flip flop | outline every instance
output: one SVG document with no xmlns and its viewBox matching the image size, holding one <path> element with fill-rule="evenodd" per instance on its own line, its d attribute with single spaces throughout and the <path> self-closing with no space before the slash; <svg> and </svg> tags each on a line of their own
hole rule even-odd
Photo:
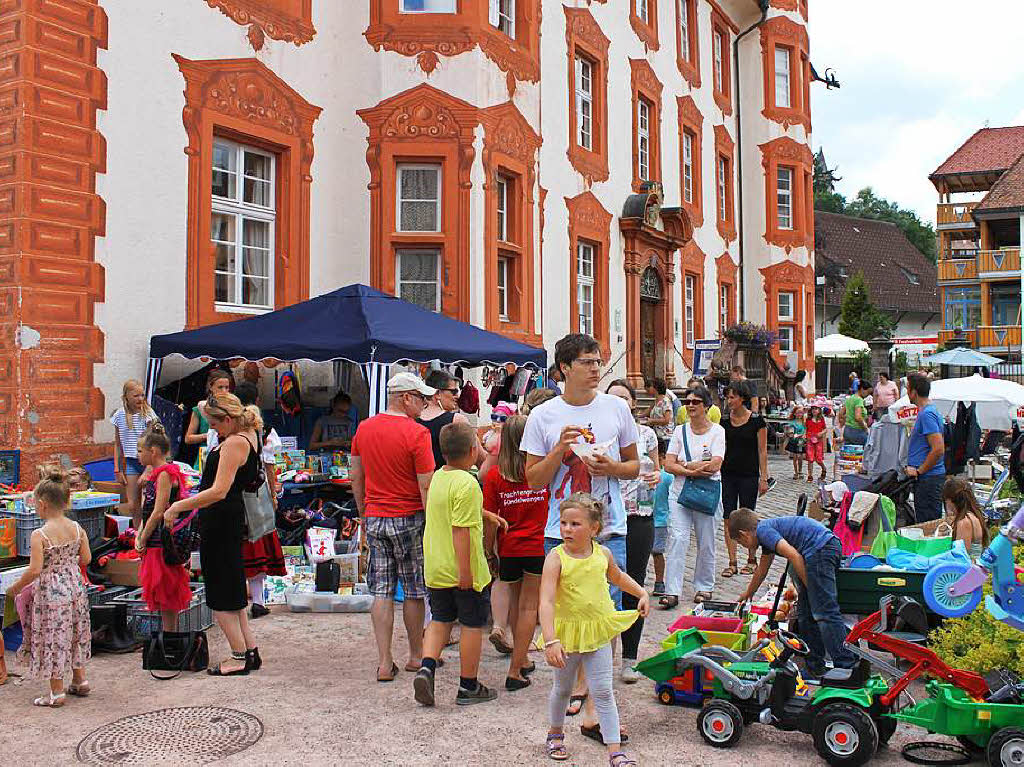
<svg viewBox="0 0 1024 767">
<path fill-rule="evenodd" d="M 579 714 L 583 707 L 585 701 L 589 694 L 585 694 L 583 695 L 574 695 L 570 696 L 569 706 L 566 711 L 566 716 L 575 716 Z M 572 709 L 575 704 L 576 706 L 575 710 Z"/>
<path fill-rule="evenodd" d="M 736 563 L 730 563 L 730 565 L 724 569 L 721 573 L 722 577 L 729 578 L 733 577 L 738 571 L 738 567 Z"/>
<path fill-rule="evenodd" d="M 743 575 L 750 575 L 754 573 L 756 569 L 756 563 L 751 563 L 749 562 L 739 570 L 739 573 Z"/>
<path fill-rule="evenodd" d="M 582 735 L 595 741 L 603 745 L 606 745 L 603 739 L 599 724 L 595 724 L 593 727 L 581 726 L 580 730 Z M 624 743 L 629 742 L 629 738 L 628 734 L 620 730 L 620 743 Z"/>
<path fill-rule="evenodd" d="M 396 663 L 393 663 L 390 672 L 390 676 L 382 677 L 378 674 L 377 678 L 377 682 L 381 683 L 390 682 L 394 680 L 399 673 L 399 669 Z"/>
</svg>

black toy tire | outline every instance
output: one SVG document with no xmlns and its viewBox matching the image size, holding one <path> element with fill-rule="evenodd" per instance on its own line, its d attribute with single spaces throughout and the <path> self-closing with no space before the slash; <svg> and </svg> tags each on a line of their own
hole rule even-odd
<svg viewBox="0 0 1024 767">
<path fill-rule="evenodd" d="M 855 705 L 837 702 L 824 705 L 815 715 L 813 729 L 813 738 L 816 751 L 827 762 L 835 767 L 859 767 L 867 762 L 873 757 L 879 742 L 879 735 L 874 721 L 866 711 Z M 845 752 L 838 750 L 839 746 L 833 744 L 841 738 L 849 739 L 854 735 L 856 739 L 853 748 Z"/>
<path fill-rule="evenodd" d="M 980 745 L 968 736 L 959 735 L 954 737 L 960 745 L 967 749 L 970 754 L 984 754 L 986 750 L 985 746 Z"/>
<path fill-rule="evenodd" d="M 659 702 L 664 705 L 675 705 L 675 694 L 670 690 L 664 688 L 658 691 L 657 698 Z"/>
<path fill-rule="evenodd" d="M 729 701 L 717 699 L 713 699 L 702 708 L 697 717 L 697 728 L 705 742 L 716 748 L 730 748 L 738 742 L 742 735 L 744 727 L 743 717 L 739 709 Z M 723 736 L 716 739 L 713 734 L 716 721 L 724 725 Z"/>
<path fill-rule="evenodd" d="M 989 741 L 986 751 L 987 763 L 990 767 L 1012 767 L 1021 763 L 1020 759 L 1024 754 L 1024 728 L 1016 727 L 1004 727 L 996 732 Z M 1016 758 L 1015 762 L 1003 760 L 1007 747 L 1011 747 Z"/>
<path fill-rule="evenodd" d="M 878 734 L 879 745 L 887 745 L 892 736 L 895 732 L 898 726 L 898 720 L 887 716 L 880 716 L 874 720 Z"/>
</svg>

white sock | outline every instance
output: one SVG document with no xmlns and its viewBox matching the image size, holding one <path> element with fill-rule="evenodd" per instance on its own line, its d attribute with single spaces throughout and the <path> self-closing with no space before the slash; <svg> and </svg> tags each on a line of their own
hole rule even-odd
<svg viewBox="0 0 1024 767">
<path fill-rule="evenodd" d="M 265 574 L 261 573 L 248 579 L 249 589 L 252 602 L 261 606 L 265 606 L 264 590 Z"/>
</svg>

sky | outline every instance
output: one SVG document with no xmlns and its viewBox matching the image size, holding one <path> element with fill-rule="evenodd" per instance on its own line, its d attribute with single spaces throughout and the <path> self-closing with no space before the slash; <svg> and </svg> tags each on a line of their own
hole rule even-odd
<svg viewBox="0 0 1024 767">
<path fill-rule="evenodd" d="M 824 148 L 827 164 L 842 178 L 836 189 L 850 199 L 864 186 L 872 186 L 878 195 L 916 211 L 923 220 L 934 223 L 938 194 L 926 177 L 979 128 L 1024 124 L 1024 2 L 1017 0 L 810 0 L 810 30 L 811 60 L 820 75 L 833 68 L 842 88 L 827 91 L 822 83 L 812 84 L 813 149 Z"/>
</svg>

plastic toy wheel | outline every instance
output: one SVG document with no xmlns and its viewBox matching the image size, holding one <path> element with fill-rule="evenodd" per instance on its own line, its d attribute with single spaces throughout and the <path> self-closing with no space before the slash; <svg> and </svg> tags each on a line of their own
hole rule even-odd
<svg viewBox="0 0 1024 767">
<path fill-rule="evenodd" d="M 874 720 L 878 734 L 879 745 L 887 745 L 898 726 L 898 720 L 888 716 L 879 716 Z"/>
<path fill-rule="evenodd" d="M 734 746 L 739 740 L 742 735 L 744 726 L 742 714 L 736 706 L 728 701 L 715 699 L 711 701 L 704 706 L 698 715 L 697 720 L 698 729 L 705 742 L 716 748 L 728 748 Z"/>
<path fill-rule="evenodd" d="M 1012 727 L 1006 727 L 997 731 L 990 740 L 987 747 L 987 764 L 991 767 L 1019 767 L 1024 766 L 1024 728 Z"/>
<path fill-rule="evenodd" d="M 664 705 L 673 705 L 675 702 L 675 696 L 674 692 L 671 688 L 663 686 L 659 686 L 657 693 L 657 698 L 660 703 Z"/>
<path fill-rule="evenodd" d="M 927 606 L 936 613 L 944 617 L 951 618 L 962 617 L 972 612 L 980 602 L 982 597 L 982 589 L 978 589 L 971 593 L 963 596 L 954 597 L 949 594 L 949 590 L 969 568 L 965 565 L 947 564 L 931 568 L 925 577 L 923 585 L 923 593 Z"/>
<path fill-rule="evenodd" d="M 879 736 L 875 723 L 867 712 L 854 705 L 843 703 L 833 703 L 824 705 L 814 718 L 813 735 L 815 747 L 819 755 L 831 765 L 838 765 L 842 767 L 858 767 L 866 763 L 872 758 L 879 743 Z"/>
<path fill-rule="evenodd" d="M 967 749 L 970 754 L 985 754 L 985 746 L 979 744 L 969 736 L 958 735 L 954 737 L 960 745 Z"/>
</svg>

